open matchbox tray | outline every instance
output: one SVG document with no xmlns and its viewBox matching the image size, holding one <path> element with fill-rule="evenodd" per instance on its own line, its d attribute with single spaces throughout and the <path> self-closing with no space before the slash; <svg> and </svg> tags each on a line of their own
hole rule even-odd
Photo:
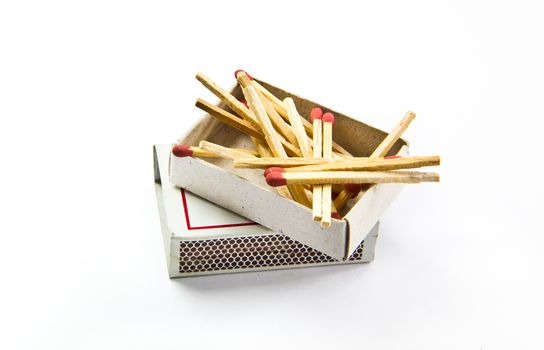
<svg viewBox="0 0 544 350">
<path fill-rule="evenodd" d="M 323 253 L 286 236 L 262 226 L 191 193 L 170 183 L 168 176 L 168 165 L 171 145 L 156 145 L 154 151 L 155 186 L 169 276 L 173 278 L 215 274 L 331 265 L 359 263 L 373 261 L 379 223 L 374 226 L 347 260 L 339 261 Z"/>
<path fill-rule="evenodd" d="M 322 229 L 319 222 L 313 221 L 311 209 L 291 200 L 282 197 L 266 184 L 262 170 L 233 168 L 231 160 L 218 158 L 177 157 L 171 154 L 169 168 L 169 179 L 174 184 L 238 214 L 284 235 L 338 260 L 346 260 L 356 251 L 363 240 L 374 227 L 386 209 L 398 194 L 403 186 L 399 184 L 385 184 L 375 185 L 360 194 L 343 209 L 341 221 L 334 219 L 330 228 Z M 312 107 L 321 106 L 323 110 L 333 112 L 335 116 L 333 139 L 353 155 L 361 157 L 369 156 L 372 152 L 387 135 L 387 133 L 344 115 L 319 104 L 302 98 L 261 81 L 256 80 L 278 98 L 292 97 L 300 114 L 307 118 Z M 197 145 L 204 139 L 227 147 L 240 148 L 254 148 L 248 136 L 219 121 L 212 116 L 206 115 L 200 120 L 178 142 L 182 144 Z M 406 141 L 399 139 L 391 149 L 388 155 L 408 156 L 408 146 Z M 236 85 L 231 92 L 238 99 L 242 98 L 240 87 Z M 225 105 L 219 104 L 220 108 L 229 109 Z"/>
</svg>

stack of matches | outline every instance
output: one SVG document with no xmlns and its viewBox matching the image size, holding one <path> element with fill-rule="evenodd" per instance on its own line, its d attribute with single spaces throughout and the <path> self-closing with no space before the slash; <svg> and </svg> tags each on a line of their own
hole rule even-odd
<svg viewBox="0 0 544 350">
<path fill-rule="evenodd" d="M 386 156 L 415 117 L 415 113 L 409 111 L 391 133 L 387 135 L 369 157 L 355 157 L 333 140 L 334 115 L 330 112 L 324 113 L 318 106 L 312 109 L 307 120 L 300 115 L 292 98 L 288 97 L 282 101 L 271 93 L 242 69 L 234 72 L 245 99 L 240 101 L 207 77 L 200 73 L 195 77 L 230 109 L 230 112 L 198 98 L 196 106 L 222 122 L 248 135 L 255 146 L 255 150 L 230 148 L 202 140 L 198 146 L 174 145 L 173 152 L 174 156 L 218 157 L 231 159 L 235 168 L 265 169 L 264 174 L 267 184 L 275 188 L 279 194 L 312 209 L 313 219 L 321 222 L 321 227 L 330 228 L 333 219 L 341 219 L 340 212 L 350 200 L 357 198 L 361 192 L 369 189 L 373 184 L 388 183 L 403 183 L 438 182 L 440 177 L 434 173 L 401 170 L 440 165 L 439 156 L 415 157 Z"/>
</svg>

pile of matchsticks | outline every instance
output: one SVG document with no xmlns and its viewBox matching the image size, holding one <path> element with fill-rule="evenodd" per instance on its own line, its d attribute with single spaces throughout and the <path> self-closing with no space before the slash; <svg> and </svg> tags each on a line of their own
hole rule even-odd
<svg viewBox="0 0 544 350">
<path fill-rule="evenodd" d="M 398 170 L 440 165 L 440 156 L 414 157 L 385 156 L 400 138 L 416 115 L 412 112 L 408 112 L 391 133 L 390 132 L 369 157 L 355 157 L 333 140 L 334 115 L 329 112 L 325 113 L 318 107 L 312 108 L 308 121 L 299 114 L 292 98 L 288 97 L 282 101 L 271 93 L 244 71 L 238 70 L 234 74 L 242 90 L 245 100 L 240 101 L 227 91 L 202 74 L 197 74 L 196 78 L 222 101 L 232 112 L 223 109 L 200 99 L 196 101 L 196 106 L 222 122 L 248 135 L 255 146 L 255 150 L 230 148 L 202 140 L 198 147 L 178 144 L 173 147 L 174 156 L 218 157 L 231 159 L 235 168 L 265 169 L 264 174 L 267 184 L 275 188 L 279 194 L 312 209 L 313 219 L 320 222 L 323 229 L 331 226 L 332 218 L 341 219 L 339 212 L 362 191 L 368 190 L 373 184 L 390 183 L 414 183 L 439 181 L 439 174 L 433 173 Z"/>
</svg>

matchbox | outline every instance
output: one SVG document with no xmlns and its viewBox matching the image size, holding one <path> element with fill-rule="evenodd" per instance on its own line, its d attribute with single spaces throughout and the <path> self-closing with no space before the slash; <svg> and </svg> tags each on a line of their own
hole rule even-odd
<svg viewBox="0 0 544 350">
<path fill-rule="evenodd" d="M 312 210 L 296 202 L 282 197 L 264 181 L 263 170 L 234 168 L 231 160 L 219 158 L 180 157 L 170 154 L 169 179 L 174 184 L 238 214 L 312 248 L 337 260 L 347 260 L 356 251 L 363 240 L 373 229 L 383 213 L 402 188 L 400 184 L 378 184 L 362 192 L 341 211 L 342 219 L 333 219 L 330 228 L 321 229 L 320 223 L 312 220 Z M 318 106 L 335 115 L 333 140 L 354 156 L 368 157 L 387 135 L 387 133 L 316 103 L 297 96 L 266 83 L 256 80 L 280 100 L 291 96 L 301 116 L 308 119 L 312 108 Z M 208 114 L 199 121 L 179 140 L 179 144 L 196 145 L 203 140 L 232 148 L 253 148 L 252 142 L 248 136 L 214 118 Z M 387 155 L 399 155 L 406 156 L 408 152 L 407 142 L 399 138 Z M 242 93 L 238 85 L 231 92 L 234 97 L 242 100 Z M 222 103 L 219 107 L 229 110 Z"/>
<path fill-rule="evenodd" d="M 359 263 L 371 261 L 374 257 L 374 251 L 379 225 L 375 225 L 346 261 L 340 261 L 286 236 L 262 226 L 191 193 L 187 190 L 173 185 L 168 178 L 168 165 L 171 145 L 156 145 L 154 150 L 155 187 L 169 276 L 173 278 L 226 273 L 307 267 Z"/>
</svg>

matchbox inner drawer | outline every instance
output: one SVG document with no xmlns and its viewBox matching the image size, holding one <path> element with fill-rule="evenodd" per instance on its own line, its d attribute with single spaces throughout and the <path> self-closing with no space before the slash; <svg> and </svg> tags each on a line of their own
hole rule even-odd
<svg viewBox="0 0 544 350">
<path fill-rule="evenodd" d="M 342 211 L 343 220 L 334 219 L 330 228 L 322 229 L 319 223 L 312 220 L 311 209 L 305 207 L 300 204 L 282 197 L 266 184 L 261 169 L 234 169 L 231 160 L 218 158 L 175 157 L 172 153 L 170 157 L 169 176 L 171 182 L 249 219 L 311 247 L 338 260 L 345 260 L 355 251 L 365 237 L 378 221 L 385 210 L 400 191 L 403 185 L 395 184 L 382 184 L 373 186 L 353 200 Z M 280 99 L 292 97 L 300 114 L 307 118 L 312 107 L 319 106 L 335 115 L 333 134 L 334 140 L 355 156 L 369 156 L 372 152 L 387 135 L 387 133 L 314 102 L 302 98 L 263 82 L 259 81 L 263 86 Z M 254 145 L 248 136 L 208 115 L 199 120 L 178 142 L 196 147 L 202 139 L 228 147 L 253 149 Z M 407 142 L 400 138 L 387 155 L 407 155 Z M 237 98 L 242 98 L 241 89 L 237 86 L 230 92 Z M 219 104 L 222 109 L 230 110 L 223 104 Z"/>
</svg>

